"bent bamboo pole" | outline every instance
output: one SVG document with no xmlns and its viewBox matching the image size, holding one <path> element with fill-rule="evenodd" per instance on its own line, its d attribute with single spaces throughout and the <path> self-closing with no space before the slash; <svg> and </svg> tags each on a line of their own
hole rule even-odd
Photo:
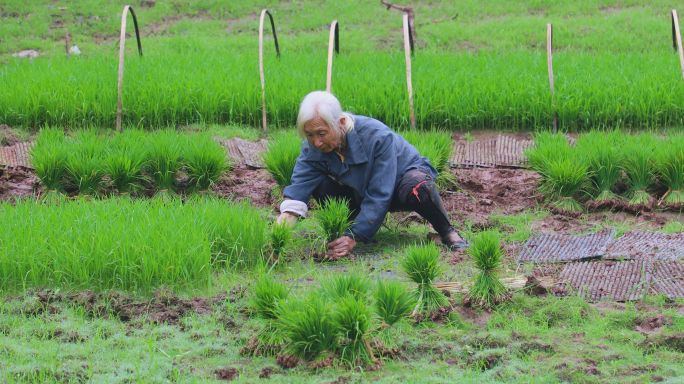
<svg viewBox="0 0 684 384">
<path fill-rule="evenodd" d="M 121 131 L 122 117 L 122 92 L 123 86 L 124 64 L 125 43 L 126 33 L 126 27 L 127 15 L 130 10 L 133 19 L 139 55 L 141 58 L 143 55 L 137 18 L 133 9 L 130 5 L 126 5 L 123 10 L 122 14 L 120 35 L 119 50 L 118 83 L 117 81 L 117 106 L 116 127 L 117 131 Z"/>
<path fill-rule="evenodd" d="M 404 44 L 406 67 L 406 73 L 408 97 L 409 104 L 410 124 L 412 129 L 416 129 L 416 119 L 414 110 L 413 89 L 412 85 L 411 66 L 411 56 L 413 51 L 412 46 L 412 39 L 409 30 L 408 14 L 404 12 L 403 19 L 403 26 Z"/>
<path fill-rule="evenodd" d="M 259 26 L 259 65 L 262 100 L 262 128 L 265 133 L 267 130 L 267 115 L 265 91 L 265 78 L 264 71 L 263 48 L 263 37 L 264 21 L 266 14 L 269 17 L 275 44 L 276 54 L 279 59 L 280 53 L 274 21 L 273 17 L 267 9 L 263 9 L 261 12 Z"/>
<path fill-rule="evenodd" d="M 552 50 L 553 52 L 553 28 L 551 23 L 547 23 L 547 66 L 549 82 L 551 98 L 552 109 L 553 117 L 553 132 L 557 132 L 558 126 L 558 117 L 556 109 L 554 80 Z"/>
<path fill-rule="evenodd" d="M 339 55 L 339 28 L 337 20 L 333 20 L 330 26 L 329 38 L 328 57 L 327 69 L 326 86 L 326 91 L 331 93 L 332 79 L 333 53 L 333 49 Z"/>
<path fill-rule="evenodd" d="M 676 10 L 674 8 L 671 12 L 672 20 L 673 47 L 678 52 L 682 76 L 684 79 L 684 52 L 682 48 L 682 41 L 678 15 Z"/>
</svg>

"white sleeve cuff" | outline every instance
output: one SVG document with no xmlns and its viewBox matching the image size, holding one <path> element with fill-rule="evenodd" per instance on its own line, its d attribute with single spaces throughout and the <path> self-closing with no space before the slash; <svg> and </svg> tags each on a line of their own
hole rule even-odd
<svg viewBox="0 0 684 384">
<path fill-rule="evenodd" d="M 280 211 L 281 213 L 285 212 L 294 213 L 302 217 L 306 217 L 308 209 L 307 204 L 301 201 L 293 200 L 284 200 L 280 206 Z"/>
</svg>

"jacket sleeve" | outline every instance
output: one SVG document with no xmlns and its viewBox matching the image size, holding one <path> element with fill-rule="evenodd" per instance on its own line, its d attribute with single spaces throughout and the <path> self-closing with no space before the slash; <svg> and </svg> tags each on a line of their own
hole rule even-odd
<svg viewBox="0 0 684 384">
<path fill-rule="evenodd" d="M 396 181 L 397 167 L 397 158 L 394 149 L 394 136 L 390 134 L 379 140 L 375 145 L 373 153 L 373 165 L 371 171 L 371 176 L 367 185 L 361 204 L 359 213 L 351 229 L 352 236 L 365 242 L 369 241 L 376 233 L 384 220 L 385 216 L 389 209 Z"/>
<path fill-rule="evenodd" d="M 300 153 L 300 154 L 296 161 L 292 176 L 290 185 L 285 188 L 283 192 L 284 197 L 287 199 L 295 200 L 307 203 L 313 192 L 325 176 L 325 174 L 321 168 L 316 166 L 315 162 L 304 160 L 304 153 Z"/>
</svg>

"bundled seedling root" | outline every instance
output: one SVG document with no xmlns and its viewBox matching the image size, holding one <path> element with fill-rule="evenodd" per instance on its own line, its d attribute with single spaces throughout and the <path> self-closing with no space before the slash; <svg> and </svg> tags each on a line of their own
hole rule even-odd
<svg viewBox="0 0 684 384">
<path fill-rule="evenodd" d="M 498 232 L 494 231 L 483 231 L 476 236 L 468 252 L 472 257 L 476 266 L 479 270 L 469 293 L 469 299 L 471 304 L 482 307 L 491 308 L 506 298 L 506 289 L 500 280 L 497 275 L 497 270 L 500 268 L 503 255 L 503 251 L 501 247 Z"/>
<path fill-rule="evenodd" d="M 412 312 L 412 316 L 416 316 L 419 312 L 428 313 L 448 305 L 448 300 L 441 291 L 434 287 L 433 283 L 442 270 L 439 259 L 439 250 L 434 243 L 421 246 L 413 246 L 408 249 L 406 257 L 402 261 L 402 267 L 404 271 L 409 277 L 413 281 L 418 285 L 415 292 L 416 304 Z"/>
</svg>

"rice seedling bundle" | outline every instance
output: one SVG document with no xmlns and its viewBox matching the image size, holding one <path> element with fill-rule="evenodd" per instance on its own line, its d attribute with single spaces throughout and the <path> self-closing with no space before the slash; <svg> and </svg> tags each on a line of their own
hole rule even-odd
<svg viewBox="0 0 684 384">
<path fill-rule="evenodd" d="M 270 242 L 272 254 L 272 261 L 277 261 L 281 255 L 285 252 L 287 246 L 291 243 L 293 234 L 293 230 L 291 226 L 287 223 L 283 222 L 284 223 L 273 223 L 271 227 L 270 238 Z"/>
<path fill-rule="evenodd" d="M 448 305 L 448 301 L 441 291 L 434 287 L 433 282 L 442 271 L 439 259 L 439 250 L 434 243 L 424 245 L 415 245 L 408 248 L 407 253 L 401 263 L 402 268 L 409 278 L 418 285 L 415 294 L 417 302 L 412 313 L 414 316 L 419 310 L 427 313 Z"/>
<path fill-rule="evenodd" d="M 211 281 L 212 271 L 226 264 L 214 262 L 217 251 L 230 252 L 222 258 L 235 259 L 260 260 L 265 238 L 250 238 L 249 229 L 244 228 L 242 222 L 229 217 L 238 215 L 241 220 L 259 221 L 265 232 L 266 223 L 253 208 L 215 199 L 198 200 L 186 205 L 177 199 L 165 201 L 157 199 L 134 200 L 123 196 L 105 200 L 64 200 L 59 204 L 47 204 L 26 200 L 14 204 L 0 203 L 0 226 L 4 229 L 0 234 L 0 288 L 9 290 L 48 286 L 82 289 L 121 289 L 139 291 L 147 291 L 163 285 L 181 289 L 206 287 Z M 221 223 L 227 216 L 233 227 L 223 224 L 225 231 L 216 231 L 215 224 Z M 217 243 L 223 244 L 221 249 L 214 248 Z M 180 227 L 184 236 L 177 235 Z"/>
<path fill-rule="evenodd" d="M 337 344 L 338 328 L 335 321 L 331 303 L 315 293 L 313 293 L 303 299 L 288 300 L 284 302 L 278 316 L 278 325 L 285 337 L 287 350 L 295 356 L 308 360 L 313 360 L 326 351 L 337 351 Z"/>
<path fill-rule="evenodd" d="M 288 288 L 283 284 L 277 281 L 272 276 L 264 274 L 255 284 L 252 299 L 252 306 L 261 317 L 269 319 L 276 319 L 278 315 L 278 308 L 281 302 L 288 298 Z"/>
<path fill-rule="evenodd" d="M 415 305 L 415 299 L 406 289 L 401 283 L 392 281 L 380 281 L 378 282 L 375 294 L 375 301 L 376 311 L 385 324 L 392 326 L 400 320 L 408 315 L 411 310 Z"/>
<path fill-rule="evenodd" d="M 315 213 L 315 217 L 322 230 L 327 242 L 332 241 L 344 235 L 345 231 L 350 228 L 352 224 L 350 220 L 351 214 L 347 200 L 342 198 L 329 198 L 324 201 L 322 205 Z"/>
<path fill-rule="evenodd" d="M 585 190 L 588 180 L 588 167 L 584 160 L 571 148 L 564 135 L 544 132 L 535 135 L 535 146 L 525 152 L 531 167 L 541 175 L 540 190 L 550 201 L 551 207 L 567 212 L 577 212 L 582 210 L 582 206 L 575 198 Z"/>
<path fill-rule="evenodd" d="M 550 159 L 543 167 L 540 171 L 543 180 L 540 185 L 541 192 L 551 200 L 550 205 L 559 210 L 567 212 L 578 212 L 582 210 L 582 206 L 575 198 L 585 191 L 589 179 L 588 176 L 588 168 L 586 164 L 575 155 L 564 159 Z"/>
<path fill-rule="evenodd" d="M 361 365 L 373 361 L 374 359 L 372 351 L 368 343 L 368 338 L 371 328 L 372 313 L 363 301 L 353 296 L 347 296 L 339 299 L 336 303 L 333 320 L 340 336 L 338 343 L 339 355 L 342 360 L 353 366 Z"/>
<path fill-rule="evenodd" d="M 288 131 L 274 133 L 271 137 L 266 151 L 263 156 L 263 159 L 266 167 L 281 188 L 284 188 L 290 184 L 297 157 L 299 156 L 302 140 L 295 132 Z"/>
<path fill-rule="evenodd" d="M 370 283 L 368 279 L 362 274 L 355 272 L 347 272 L 349 273 L 340 274 L 330 277 L 322 282 L 322 287 L 323 291 L 328 298 L 335 300 L 350 296 L 358 300 L 365 300 L 367 296 Z"/>
<path fill-rule="evenodd" d="M 496 231 L 489 230 L 478 233 L 473 240 L 472 245 L 468 248 L 468 252 L 473 259 L 475 265 L 479 271 L 469 292 L 471 303 L 485 307 L 491 307 L 502 300 L 506 293 L 506 289 L 500 280 L 497 275 L 497 270 L 500 268 L 503 256 L 503 251 L 500 244 L 500 234 Z"/>
<path fill-rule="evenodd" d="M 654 200 L 648 192 L 649 187 L 655 182 L 655 173 L 654 154 L 657 143 L 657 141 L 654 135 L 646 133 L 627 137 L 623 146 L 624 156 L 624 160 L 622 164 L 628 186 L 628 191 L 629 205 L 636 207 L 648 207 L 652 206 Z"/>
<path fill-rule="evenodd" d="M 684 136 L 680 134 L 668 138 L 660 142 L 655 151 L 655 159 L 657 174 L 659 178 L 667 189 L 661 200 L 661 203 L 672 208 L 679 209 L 684 206 Z"/>
<path fill-rule="evenodd" d="M 592 131 L 582 135 L 578 138 L 576 148 L 581 158 L 585 159 L 587 166 L 587 170 L 590 176 L 591 182 L 591 194 L 596 204 L 600 205 L 605 204 L 614 204 L 619 198 L 615 192 L 616 187 L 622 176 L 622 170 L 621 166 L 624 156 L 621 146 L 623 139 L 623 134 L 616 130 L 603 132 L 601 131 Z"/>
</svg>

